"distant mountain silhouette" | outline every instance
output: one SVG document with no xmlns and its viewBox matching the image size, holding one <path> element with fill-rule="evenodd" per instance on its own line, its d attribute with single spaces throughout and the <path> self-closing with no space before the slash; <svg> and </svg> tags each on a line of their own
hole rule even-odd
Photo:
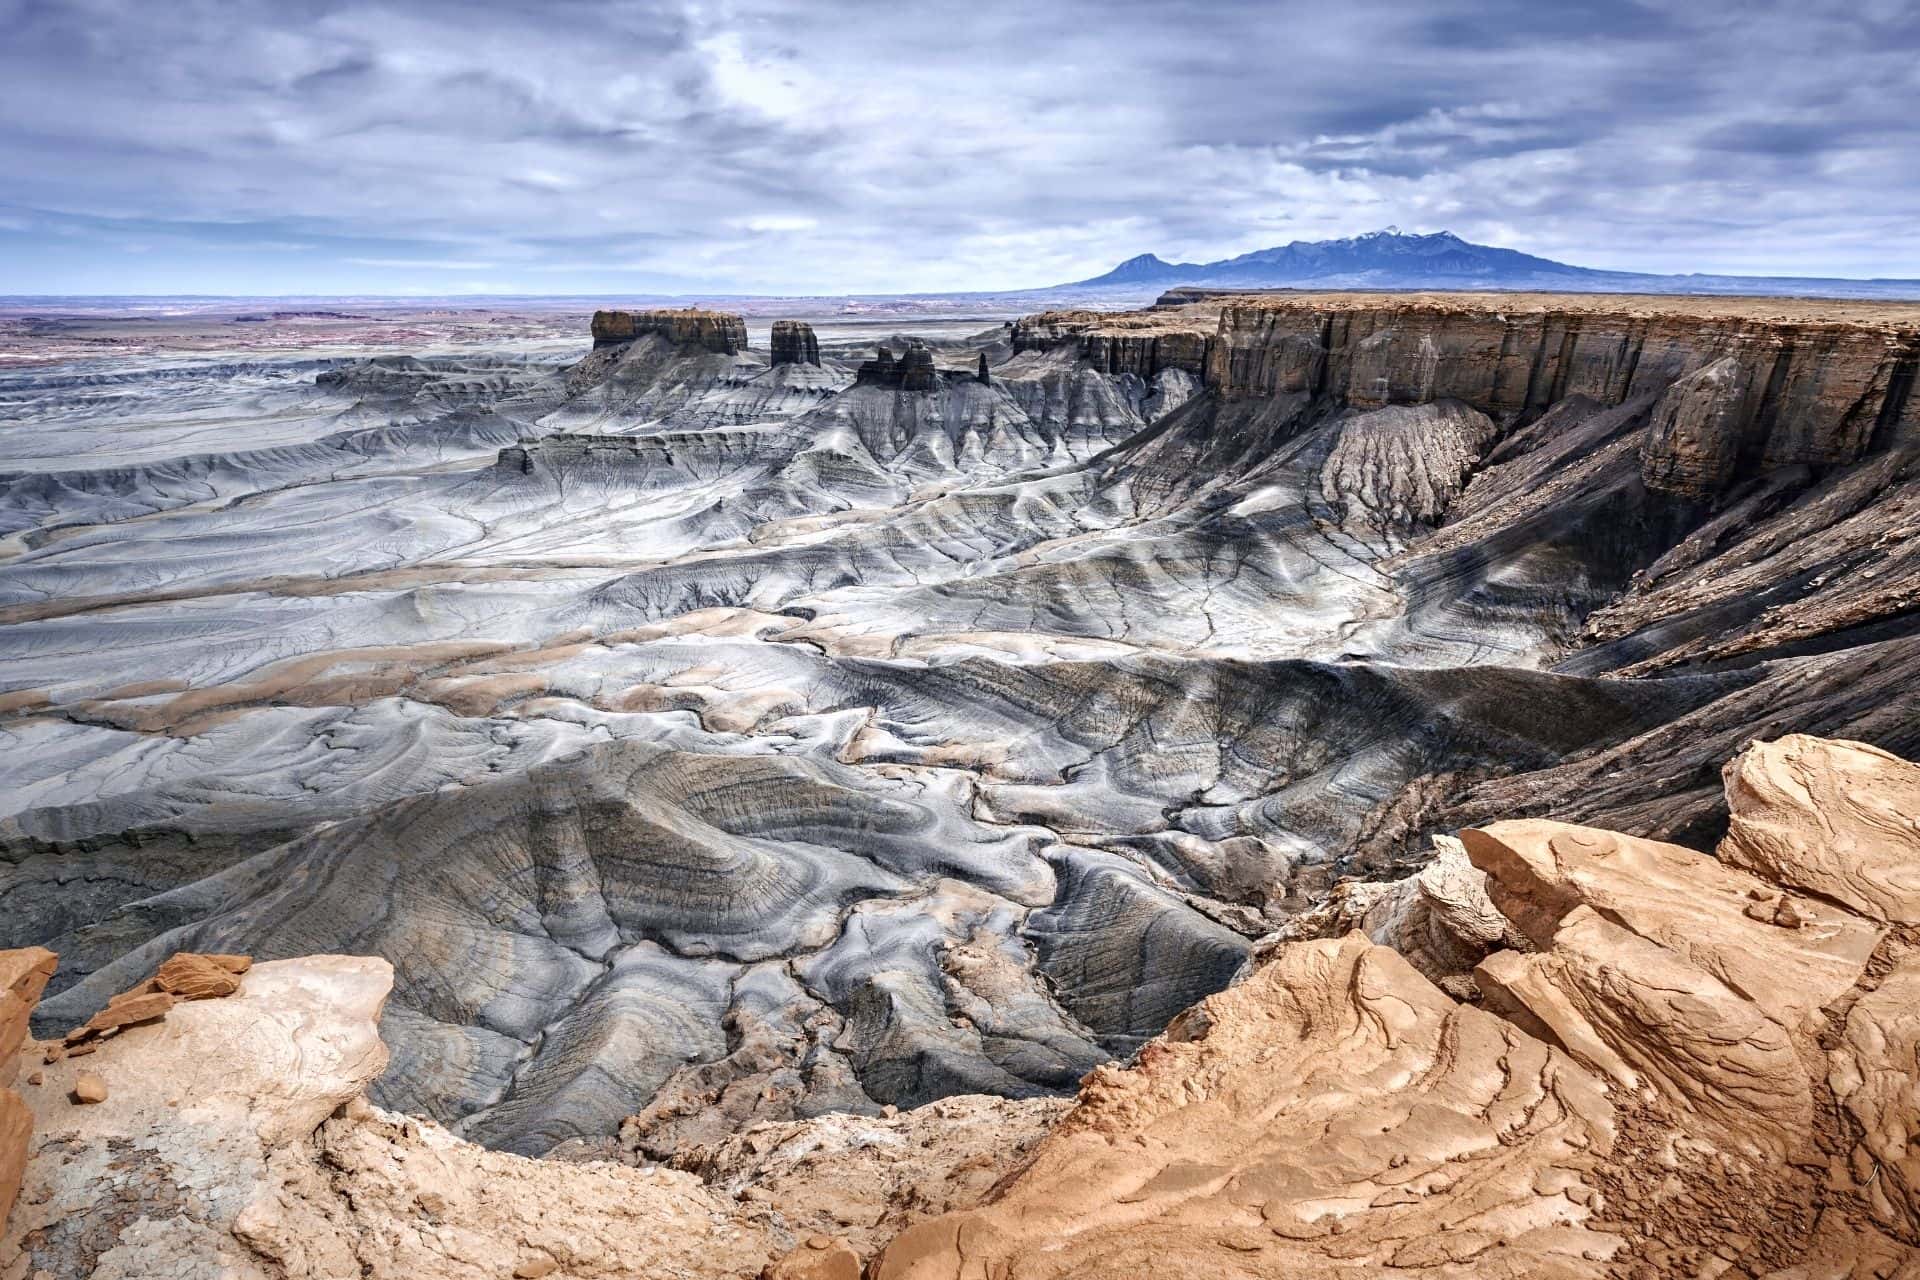
<svg viewBox="0 0 1920 1280">
<path fill-rule="evenodd" d="M 1151 253 L 1132 257 L 1107 273 L 1063 287 L 1162 286 L 1282 287 L 1302 284 L 1389 288 L 1567 286 L 1587 282 L 1659 278 L 1583 268 L 1507 249 L 1474 244 L 1445 231 L 1429 234 L 1404 234 L 1392 227 L 1360 236 L 1326 241 L 1300 241 L 1209 263 L 1167 263 Z"/>
<path fill-rule="evenodd" d="M 1031 297 L 1084 300 L 1101 305 L 1117 305 L 1154 292 L 1211 289 L 1248 290 L 1267 288 L 1493 290 L 1809 296 L 1903 299 L 1920 299 L 1920 280 L 1880 278 L 1766 277 L 1695 274 L 1667 275 L 1584 268 L 1513 250 L 1471 243 L 1451 233 L 1405 234 L 1392 227 L 1335 241 L 1300 241 L 1209 263 L 1170 263 L 1149 252 L 1132 257 L 1100 276 L 1026 292 Z"/>
</svg>

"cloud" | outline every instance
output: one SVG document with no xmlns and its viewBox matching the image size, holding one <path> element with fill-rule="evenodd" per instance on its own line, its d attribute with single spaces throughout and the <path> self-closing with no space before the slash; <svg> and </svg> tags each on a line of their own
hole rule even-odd
<svg viewBox="0 0 1920 1280">
<path fill-rule="evenodd" d="M 1455 233 L 1592 265 L 1637 269 L 1920 276 L 1920 15 L 1904 0 L 1657 4 L 1512 0 L 1350 0 L 1345 4 L 1131 0 L 815 6 L 796 0 L 688 0 L 684 3 L 335 0 L 0 0 L 0 276 L 10 290 L 373 292 L 417 286 L 401 272 L 480 272 L 505 289 L 822 292 L 1011 287 L 1088 276 L 1137 251 L 1201 260 L 1390 224 Z"/>
</svg>

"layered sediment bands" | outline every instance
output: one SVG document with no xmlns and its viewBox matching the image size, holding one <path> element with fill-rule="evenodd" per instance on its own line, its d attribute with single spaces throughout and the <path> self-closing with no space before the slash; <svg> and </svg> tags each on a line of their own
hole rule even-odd
<svg viewBox="0 0 1920 1280">
<path fill-rule="evenodd" d="M 809 364 L 817 366 L 821 363 L 817 339 L 812 326 L 802 321 L 788 320 L 777 320 L 772 324 L 770 347 L 771 363 L 775 366 L 790 364 Z"/>
<path fill-rule="evenodd" d="M 1920 837 L 1896 810 L 1920 785 L 1920 767 L 1857 743 L 1798 737 L 1763 743 L 1725 766 L 1737 827 L 1718 855 L 1559 821 L 1500 821 L 1469 830 L 1418 878 L 1379 890 L 1358 931 L 1269 942 L 1237 984 L 1186 1010 L 1127 1063 L 1095 1066 L 1072 1102 L 952 1097 L 916 1110 L 767 1121 L 657 1149 L 667 1125 L 699 1122 L 691 1093 L 548 1161 L 485 1150 L 430 1122 L 381 1111 L 362 1097 L 386 1055 L 374 1029 L 393 974 L 380 960 L 325 955 L 254 965 L 217 994 L 80 1046 L 34 1045 L 22 1105 L 32 1119 L 17 1206 L 0 1244 L 0 1269 L 102 1280 L 153 1274 L 320 1280 L 366 1273 L 451 1278 L 485 1274 L 909 1280 L 1040 1279 L 1168 1274 L 1207 1280 L 1407 1276 L 1574 1280 L 1741 1274 L 1763 1280 L 1907 1275 L 1920 1265 L 1920 1184 L 1907 1143 L 1916 1121 L 1920 941 L 1912 928 Z M 979 997 L 973 1018 L 1018 1005 L 991 941 L 979 934 L 948 953 L 944 974 Z M 799 1078 L 708 1074 L 684 1080 L 724 1110 L 752 1109 Z M 909 916 L 910 927 L 979 926 L 984 898 L 962 893 Z M 53 957 L 0 952 L 0 973 L 36 990 Z M 736 1021 L 737 1057 L 766 1047 L 767 1027 Z M 777 1006 L 780 977 L 761 970 L 737 984 Z M 611 986 L 657 961 L 642 952 L 615 962 Z M 893 935 L 865 928 L 835 947 L 869 946 Z M 1847 902 L 1795 887 L 1844 885 Z"/>
<path fill-rule="evenodd" d="M 1070 344 L 1092 367 L 1106 374 L 1130 374 L 1145 381 L 1168 369 L 1177 369 L 1196 378 L 1204 377 L 1212 341 L 1211 326 L 1195 318 L 1180 324 L 1159 316 L 1117 316 L 1096 312 L 1044 312 L 1014 321 L 1009 334 L 1014 353 L 1046 351 Z"/>
<path fill-rule="evenodd" d="M 650 334 L 657 335 L 676 345 L 690 345 L 721 354 L 734 354 L 747 348 L 747 334 L 743 318 L 736 314 L 695 309 L 675 310 L 663 309 L 633 312 L 625 311 L 597 311 L 592 318 L 592 336 L 596 346 L 629 342 Z"/>
<path fill-rule="evenodd" d="M 1608 312 L 1603 299 L 1571 310 L 1517 299 L 1464 305 L 1462 300 L 1385 302 L 1358 295 L 1350 299 L 1223 299 L 1213 333 L 1196 331 L 1198 306 L 1112 318 L 1089 313 L 1050 313 L 1021 322 L 1013 332 L 1016 351 L 1070 344 L 1096 366 L 1148 377 L 1166 367 L 1203 372 L 1206 385 L 1224 397 L 1265 399 L 1300 394 L 1363 408 L 1456 399 L 1498 418 L 1536 415 L 1572 395 L 1607 405 L 1669 395 L 1644 450 L 1648 487 L 1689 497 L 1711 497 L 1732 480 L 1738 461 L 1755 470 L 1852 463 L 1875 445 L 1920 439 L 1920 405 L 1910 393 L 1920 361 L 1920 327 L 1908 322 L 1850 323 L 1768 320 L 1749 315 L 1660 314 L 1657 306 Z"/>
<path fill-rule="evenodd" d="M 1308 302 L 1225 306 L 1208 358 L 1208 385 L 1227 395 L 1270 395 L 1299 390 L 1335 395 L 1360 406 L 1456 398 L 1494 415 L 1538 412 L 1568 396 L 1581 395 L 1609 405 L 1663 392 L 1679 380 L 1726 356 L 1746 367 L 1757 397 L 1738 419 L 1756 434 L 1763 458 L 1771 464 L 1852 462 L 1864 451 L 1883 416 L 1889 425 L 1908 419 L 1907 390 L 1920 339 L 1912 326 L 1773 321 L 1524 306 L 1472 309 L 1457 304 L 1331 309 Z"/>
<path fill-rule="evenodd" d="M 612 491 L 677 488 L 694 480 L 717 477 L 772 457 L 782 457 L 792 453 L 792 444 L 776 433 L 753 429 L 657 432 L 642 436 L 556 433 L 499 451 L 494 470 L 502 484 L 523 486 L 531 480 L 570 491 L 598 486 Z"/>
<path fill-rule="evenodd" d="M 193 925 L 169 931 L 55 999 L 44 1016 L 55 1021 L 93 1003 L 156 955 L 181 949 L 240 950 L 270 958 L 312 951 L 327 937 L 344 948 L 396 957 L 396 991 L 386 1019 L 397 1054 L 380 1096 L 499 1144 L 537 1152 L 567 1138 L 607 1134 L 684 1065 L 723 1054 L 717 1027 L 749 965 L 820 950 L 835 976 L 812 975 L 807 983 L 852 1022 L 839 1048 L 853 1047 L 869 1093 L 881 1101 L 923 1101 L 950 1091 L 965 1069 L 947 1070 L 942 1088 L 893 1079 L 873 1064 L 897 1056 L 876 1038 L 916 1035 L 904 1007 L 863 1032 L 860 1012 L 895 984 L 902 960 L 931 965 L 942 950 L 978 935 L 1006 939 L 1030 908 L 1052 898 L 1054 874 L 1034 850 L 1038 831 L 983 827 L 963 814 L 957 796 L 871 777 L 825 761 L 687 755 L 629 742 L 464 793 L 421 796 L 371 821 L 341 824 L 235 867 L 218 878 L 219 906 Z M 1030 1010 L 1008 1009 L 984 1051 L 985 1028 L 957 1036 L 948 1024 L 947 993 L 935 967 L 927 977 L 920 1026 L 939 1033 L 908 1056 L 928 1064 L 995 1060 L 1027 1036 L 1066 1044 L 991 1074 L 996 1091 L 1020 1093 L 1067 1083 L 1099 1056 L 1037 995 Z M 960 877 L 990 896 L 951 926 L 908 945 L 906 932 L 877 952 L 837 939 L 848 904 L 866 897 L 924 895 L 940 876 Z M 820 997 L 788 986 L 781 1017 L 824 1011 Z M 874 1105 L 856 1088 L 835 1104 Z M 221 947 L 176 941 L 229 938 Z"/>
<path fill-rule="evenodd" d="M 1895 368 L 1858 462 L 1767 464 L 1764 401 L 1822 409 L 1783 344 L 1763 377 L 1730 333 L 1841 331 L 1899 343 L 1912 325 L 1812 310 L 1783 317 L 1680 299 L 1608 349 L 1598 336 L 1632 301 L 1349 297 L 1287 298 L 1266 350 L 1240 353 L 1276 390 L 1206 384 L 1221 336 L 1219 304 L 888 340 L 892 369 L 857 382 L 870 326 L 805 363 L 710 347 L 670 325 L 545 364 L 498 355 L 364 363 L 318 387 L 312 362 L 117 381 L 88 393 L 57 376 L 6 401 L 44 429 L 0 435 L 0 454 L 58 482 L 21 482 L 0 564 L 1 940 L 56 943 L 65 960 L 42 1030 L 82 1021 L 160 950 L 380 952 L 400 973 L 384 1022 L 394 1062 L 375 1094 L 506 1149 L 674 1154 L 751 1128 L 981 1092 L 1023 1101 L 1067 1092 L 1092 1066 L 1138 1049 L 1285 935 L 1348 920 L 1404 945 L 1416 970 L 1451 994 L 1477 990 L 1471 967 L 1507 940 L 1456 859 L 1422 880 L 1438 841 L 1472 824 L 1547 816 L 1710 848 L 1730 826 L 1718 769 L 1750 740 L 1807 730 L 1915 751 L 1920 488 Z M 1840 342 L 1832 378 L 1860 371 Z"/>
</svg>

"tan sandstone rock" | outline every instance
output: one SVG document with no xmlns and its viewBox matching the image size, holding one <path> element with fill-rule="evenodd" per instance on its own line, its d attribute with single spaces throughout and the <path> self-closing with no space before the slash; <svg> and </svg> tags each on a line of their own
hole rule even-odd
<svg viewBox="0 0 1920 1280">
<path fill-rule="evenodd" d="M 58 957 L 46 948 L 32 948 L 0 950 L 0 1228 L 4 1228 L 21 1186 L 33 1129 L 32 1113 L 20 1095 L 10 1086 L 17 1077 L 24 1043 L 28 1040 L 30 1015 L 54 972 Z"/>
<path fill-rule="evenodd" d="M 760 1272 L 760 1280 L 861 1280 L 862 1261 L 846 1241 L 821 1235 L 814 1235 Z"/>
<path fill-rule="evenodd" d="M 1920 923 L 1920 767 L 1866 744 L 1793 735 L 1755 745 L 1727 765 L 1724 772 L 1730 815 L 1729 832 L 1717 851 L 1722 862 L 1845 905 L 1870 919 L 1907 924 Z"/>
<path fill-rule="evenodd" d="M 32 1115 L 22 1097 L 12 1089 L 0 1088 L 0 1228 L 4 1228 L 22 1182 L 32 1133 Z"/>
<path fill-rule="evenodd" d="M 1857 1124 L 1857 1142 L 1848 1162 L 1853 1168 L 1866 1171 L 1869 1201 L 1876 1218 L 1911 1238 L 1920 1235 L 1920 1073 L 1920 953 L 1909 953 L 1872 991 L 1862 996 L 1848 1012 L 1840 1041 L 1831 1052 L 1828 1081 L 1834 1097 Z"/>
<path fill-rule="evenodd" d="M 1593 1222 L 1592 1166 L 1614 1143 L 1614 1116 L 1600 1081 L 1562 1054 L 1490 1014 L 1452 1002 L 1394 952 L 1353 936 L 1294 944 L 1241 984 L 1204 1002 L 1206 1033 L 1195 1041 L 1154 1041 L 1130 1070 L 1104 1065 L 1090 1076 L 1078 1104 L 997 1203 L 912 1227 L 889 1246 L 874 1267 L 877 1277 L 1166 1275 L 1316 1276 L 1419 1267 L 1428 1276 L 1593 1274 L 1620 1242 Z"/>
<path fill-rule="evenodd" d="M 225 997 L 238 990 L 241 978 L 251 966 L 251 958 L 244 956 L 209 955 L 181 952 L 171 957 L 156 970 L 150 984 L 155 988 L 183 1000 L 194 1000 Z"/>
<path fill-rule="evenodd" d="M 44 948 L 34 947 L 0 951 L 0 1087 L 11 1084 L 17 1074 L 20 1050 L 28 1035 L 31 1013 L 54 972 L 57 959 L 54 953 Z"/>
<path fill-rule="evenodd" d="M 48 1069 L 55 1088 L 36 1092 L 37 1136 L 20 1205 L 0 1250 L 0 1276 L 44 1270 L 71 1280 L 131 1280 L 163 1275 L 220 1276 L 227 1280 L 358 1280 L 363 1276 L 430 1280 L 505 1275 L 543 1256 L 568 1278 L 686 1275 L 751 1277 L 779 1248 L 687 1173 L 529 1160 L 478 1148 L 433 1125 L 379 1112 L 359 1097 L 387 1063 L 376 1025 L 392 979 L 386 961 L 344 957 L 312 957 L 253 966 L 232 997 L 176 1003 L 165 1020 L 107 1038 L 87 1064 L 113 1084 L 107 1100 L 84 1108 L 66 1103 L 76 1075 L 65 1061 Z"/>
<path fill-rule="evenodd" d="M 1748 998 L 1792 1029 L 1813 1028 L 1820 1020 L 1820 1009 L 1855 983 L 1871 955 L 1881 932 L 1871 923 L 1835 907 L 1802 903 L 1803 927 L 1790 929 L 1746 915 L 1756 892 L 1777 895 L 1777 887 L 1683 847 L 1548 820 L 1498 822 L 1460 835 L 1474 865 L 1489 873 L 1489 896 L 1539 950 L 1548 950 L 1568 913 L 1581 906 L 1674 953 Z"/>
<path fill-rule="evenodd" d="M 1830 1280 L 1920 1276 L 1920 1162 L 1911 1153 L 1920 1105 L 1920 938 L 1683 848 L 1564 824 L 1509 821 L 1463 835 L 1493 901 L 1525 934 L 1534 951 L 1497 951 L 1477 967 L 1484 1008 L 1454 1005 L 1392 953 L 1359 937 L 1276 945 L 1268 964 L 1181 1018 L 1130 1067 L 1104 1066 L 1091 1075 L 1074 1110 L 982 1207 L 924 1222 L 899 1235 L 871 1271 L 888 1280 L 1176 1275 L 1202 1277 L 1708 1277 Z M 1767 865 L 1796 885 L 1884 821 L 1857 789 L 1822 807 L 1823 775 L 1778 802 L 1780 829 L 1821 828 L 1822 841 L 1776 843 Z M 1910 905 L 1898 891 L 1874 890 L 1888 919 Z"/>
<path fill-rule="evenodd" d="M 478 1148 L 429 1123 L 380 1112 L 358 1095 L 385 1062 L 374 1028 L 391 977 L 383 962 L 324 957 L 259 966 L 229 999 L 177 1003 L 167 1019 L 87 1042 L 113 1094 L 95 1107 L 65 1106 L 76 1068 L 60 1062 L 33 1101 L 42 1131 L 0 1260 L 0 1277 L 222 1276 L 226 1280 L 657 1276 L 856 1280 L 865 1253 L 871 1280 L 1090 1280 L 1113 1277 L 1489 1280 L 1917 1280 L 1920 1267 L 1920 931 L 1895 924 L 1917 908 L 1885 839 L 1889 809 L 1858 790 L 1900 762 L 1855 758 L 1852 745 L 1802 741 L 1800 782 L 1766 798 L 1767 831 L 1819 833 L 1765 844 L 1760 876 L 1681 847 L 1553 822 L 1502 822 L 1463 834 L 1470 862 L 1387 888 L 1381 933 L 1420 939 L 1415 910 L 1467 913 L 1434 935 L 1478 950 L 1490 937 L 1477 889 L 1532 949 L 1497 949 L 1477 964 L 1479 1006 L 1453 1000 L 1402 956 L 1360 934 L 1272 945 L 1268 962 L 1180 1017 L 1129 1064 L 1096 1067 L 1072 1106 L 951 1098 L 914 1112 L 762 1124 L 689 1154 L 685 1170 L 528 1160 Z M 1814 886 L 1822 873 L 1862 885 L 1859 911 Z M 1833 789 L 1822 758 L 1860 764 L 1854 783 Z M 1727 776 L 1762 767 L 1778 744 L 1761 744 Z"/>
<path fill-rule="evenodd" d="M 1288 942 L 1338 936 L 1357 928 L 1379 945 L 1391 947 L 1445 992 L 1459 1000 L 1478 997 L 1473 975 L 1476 965 L 1494 951 L 1529 947 L 1524 935 L 1494 906 L 1487 893 L 1485 873 L 1472 865 L 1458 839 L 1443 835 L 1433 838 L 1433 859 L 1417 873 L 1392 881 L 1348 881 L 1336 886 L 1321 907 L 1301 913 L 1256 946 L 1248 965 L 1257 968 Z"/>
<path fill-rule="evenodd" d="M 979 1203 L 1001 1179 L 1024 1163 L 1029 1152 L 1070 1107 L 1066 1099 L 1044 1098 L 1018 1100 L 963 1095 L 876 1117 L 837 1113 L 806 1120 L 758 1124 L 717 1142 L 697 1146 L 674 1157 L 672 1166 L 697 1174 L 715 1191 L 738 1202 L 747 1220 L 813 1237 L 842 1239 L 861 1254 L 870 1254 L 916 1221 Z"/>
</svg>

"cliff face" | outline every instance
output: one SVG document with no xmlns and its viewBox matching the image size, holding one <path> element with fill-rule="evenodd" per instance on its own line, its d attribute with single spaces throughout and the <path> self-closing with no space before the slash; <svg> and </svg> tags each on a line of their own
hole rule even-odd
<svg viewBox="0 0 1920 1280">
<path fill-rule="evenodd" d="M 21 1186 L 33 1129 L 32 1114 L 19 1093 L 11 1087 L 19 1077 L 20 1051 L 28 1036 L 30 1016 L 54 971 L 56 955 L 42 947 L 0 951 L 0 1229 L 4 1226 Z"/>
<path fill-rule="evenodd" d="M 882 387 L 911 391 L 931 391 L 939 380 L 931 350 L 924 343 L 914 340 L 909 342 L 901 356 L 896 360 L 890 347 L 879 346 L 875 359 L 860 364 L 856 377 L 857 385 Z"/>
<path fill-rule="evenodd" d="M 1196 372 L 1224 400 L 1307 395 L 1359 409 L 1457 399 L 1499 419 L 1530 417 L 1575 394 L 1609 407 L 1643 399 L 1655 404 L 1654 423 L 1641 447 L 1647 487 L 1691 498 L 1708 498 L 1737 475 L 1804 464 L 1823 466 L 1852 463 L 1876 446 L 1920 441 L 1920 398 L 1911 394 L 1920 360 L 1920 329 L 1913 322 L 1769 318 L 1751 305 L 1723 309 L 1536 305 L 1502 297 L 1405 300 L 1361 294 L 1227 300 L 1211 333 L 1196 328 L 1194 307 L 1103 318 L 1087 313 L 1049 313 L 1018 322 L 1013 333 L 1017 351 L 1073 342 L 1097 367 L 1149 376 L 1166 367 Z"/>
<path fill-rule="evenodd" d="M 1213 339 L 1206 324 L 1155 313 L 1109 314 L 1087 311 L 1046 312 L 1018 319 L 1012 323 L 1010 338 L 1015 353 L 1048 351 L 1066 345 L 1076 345 L 1079 356 L 1101 373 L 1131 374 L 1148 381 L 1164 369 L 1178 369 L 1197 378 L 1204 376 Z"/>
<path fill-rule="evenodd" d="M 1473 312 L 1420 306 L 1331 312 L 1319 307 L 1228 306 L 1208 352 L 1207 382 L 1226 396 L 1262 397 L 1295 392 L 1334 396 L 1357 408 L 1457 398 L 1495 416 L 1535 414 L 1574 394 L 1611 406 L 1644 397 L 1656 400 L 1654 425 L 1642 445 L 1643 477 L 1650 488 L 1693 497 L 1708 497 L 1733 477 L 1738 463 L 1765 470 L 1800 464 L 1833 465 L 1857 462 L 1877 439 L 1920 438 L 1920 416 L 1909 395 L 1920 353 L 1920 333 L 1841 325 L 1649 316 L 1620 312 Z"/>
<path fill-rule="evenodd" d="M 783 319 L 773 322 L 771 333 L 771 363 L 775 366 L 790 364 L 807 364 L 819 366 L 820 360 L 817 338 L 810 324 L 800 321 Z"/>
<path fill-rule="evenodd" d="M 659 334 L 675 345 L 695 345 L 715 353 L 734 354 L 747 348 L 747 334 L 743 318 L 736 314 L 697 309 L 632 311 L 598 310 L 592 319 L 592 336 L 597 347 L 630 342 L 649 334 Z"/>
</svg>

